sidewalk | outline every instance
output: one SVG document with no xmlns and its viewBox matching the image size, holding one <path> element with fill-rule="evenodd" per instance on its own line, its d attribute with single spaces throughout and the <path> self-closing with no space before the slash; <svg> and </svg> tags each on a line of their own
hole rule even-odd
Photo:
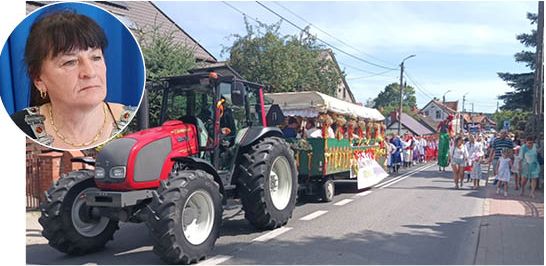
<svg viewBox="0 0 546 266">
<path fill-rule="evenodd" d="M 513 180 L 509 185 L 508 196 L 504 197 L 501 190 L 501 194 L 496 194 L 496 188 L 491 179 L 486 188 L 486 198 L 484 203 L 483 216 L 480 226 L 479 240 L 477 252 L 475 260 L 475 264 L 532 265 L 544 265 L 544 196 L 543 191 L 535 191 L 536 198 L 532 199 L 528 196 L 529 190 L 527 187 L 524 197 L 519 195 L 520 191 L 515 191 Z"/>
</svg>

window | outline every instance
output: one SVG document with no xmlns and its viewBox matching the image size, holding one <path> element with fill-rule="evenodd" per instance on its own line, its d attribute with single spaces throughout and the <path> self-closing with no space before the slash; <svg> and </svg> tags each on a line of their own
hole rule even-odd
<svg viewBox="0 0 546 266">
<path fill-rule="evenodd" d="M 429 111 L 425 111 L 425 116 L 429 116 Z"/>
<path fill-rule="evenodd" d="M 442 119 L 442 115 L 440 111 L 438 109 L 436 112 L 436 119 Z"/>
</svg>

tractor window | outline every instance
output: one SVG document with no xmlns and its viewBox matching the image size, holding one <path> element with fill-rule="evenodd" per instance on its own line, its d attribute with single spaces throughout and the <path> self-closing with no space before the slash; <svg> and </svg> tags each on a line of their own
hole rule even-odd
<svg viewBox="0 0 546 266">
<path fill-rule="evenodd" d="M 188 101 L 188 97 L 190 93 L 189 91 L 177 91 L 175 90 L 171 92 L 171 97 L 169 97 L 167 104 L 167 108 L 164 121 L 171 120 L 178 120 L 183 116 L 187 115 Z"/>
<path fill-rule="evenodd" d="M 250 114 L 251 122 L 253 126 L 259 126 L 263 125 L 261 121 L 261 106 L 259 102 L 259 98 L 258 91 L 254 89 L 247 88 L 246 95 L 246 102 L 247 100 L 250 107 Z"/>
</svg>

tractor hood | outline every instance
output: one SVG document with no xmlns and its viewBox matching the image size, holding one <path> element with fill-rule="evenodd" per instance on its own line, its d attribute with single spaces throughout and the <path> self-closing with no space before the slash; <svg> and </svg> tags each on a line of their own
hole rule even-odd
<svg viewBox="0 0 546 266">
<path fill-rule="evenodd" d="M 172 167 L 173 163 L 169 158 L 176 157 L 190 156 L 198 153 L 197 135 L 195 126 L 191 124 L 185 124 L 180 121 L 173 120 L 165 122 L 162 126 L 141 131 L 110 142 L 97 154 L 95 176 L 95 180 L 98 186 L 103 189 L 124 190 L 141 189 L 157 187 L 160 179 L 166 178 Z"/>
</svg>

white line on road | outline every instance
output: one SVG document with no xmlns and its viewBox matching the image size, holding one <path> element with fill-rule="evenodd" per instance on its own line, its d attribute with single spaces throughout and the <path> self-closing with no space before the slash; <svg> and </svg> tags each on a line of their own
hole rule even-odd
<svg viewBox="0 0 546 266">
<path fill-rule="evenodd" d="M 420 167 L 408 173 L 406 173 L 400 176 L 384 182 L 377 185 L 374 187 L 379 188 L 384 187 L 390 184 L 391 183 L 397 182 L 397 181 L 412 175 L 423 170 L 432 166 L 433 165 L 427 165 Z"/>
<path fill-rule="evenodd" d="M 370 194 L 373 192 L 370 190 L 362 192 L 361 192 L 355 195 L 357 197 L 365 196 Z"/>
<path fill-rule="evenodd" d="M 349 203 L 353 201 L 352 199 L 344 199 L 342 200 L 341 200 L 333 204 L 334 205 L 338 206 L 342 206 Z"/>
<path fill-rule="evenodd" d="M 278 236 L 292 229 L 291 227 L 281 227 L 263 235 L 252 240 L 252 241 L 261 242 L 265 242 Z"/>
<path fill-rule="evenodd" d="M 428 166 L 424 168 L 409 175 L 405 176 L 404 177 L 397 180 L 381 187 L 378 189 L 382 189 L 390 186 L 395 184 L 396 183 L 397 183 L 409 177 L 417 172 L 419 172 L 431 167 L 435 165 L 431 165 L 429 166 Z"/>
<path fill-rule="evenodd" d="M 232 258 L 232 256 L 218 255 L 216 256 L 200 262 L 196 265 L 217 265 L 226 261 Z"/>
<path fill-rule="evenodd" d="M 298 220 L 308 221 L 316 218 L 326 213 L 327 213 L 327 211 L 321 210 L 319 210 L 301 218 Z"/>
<path fill-rule="evenodd" d="M 128 254 L 147 251 L 152 251 L 153 249 L 153 247 L 151 246 L 144 246 L 142 247 L 141 247 L 127 251 L 122 252 L 118 253 L 115 254 L 115 256 L 127 255 Z"/>
</svg>

